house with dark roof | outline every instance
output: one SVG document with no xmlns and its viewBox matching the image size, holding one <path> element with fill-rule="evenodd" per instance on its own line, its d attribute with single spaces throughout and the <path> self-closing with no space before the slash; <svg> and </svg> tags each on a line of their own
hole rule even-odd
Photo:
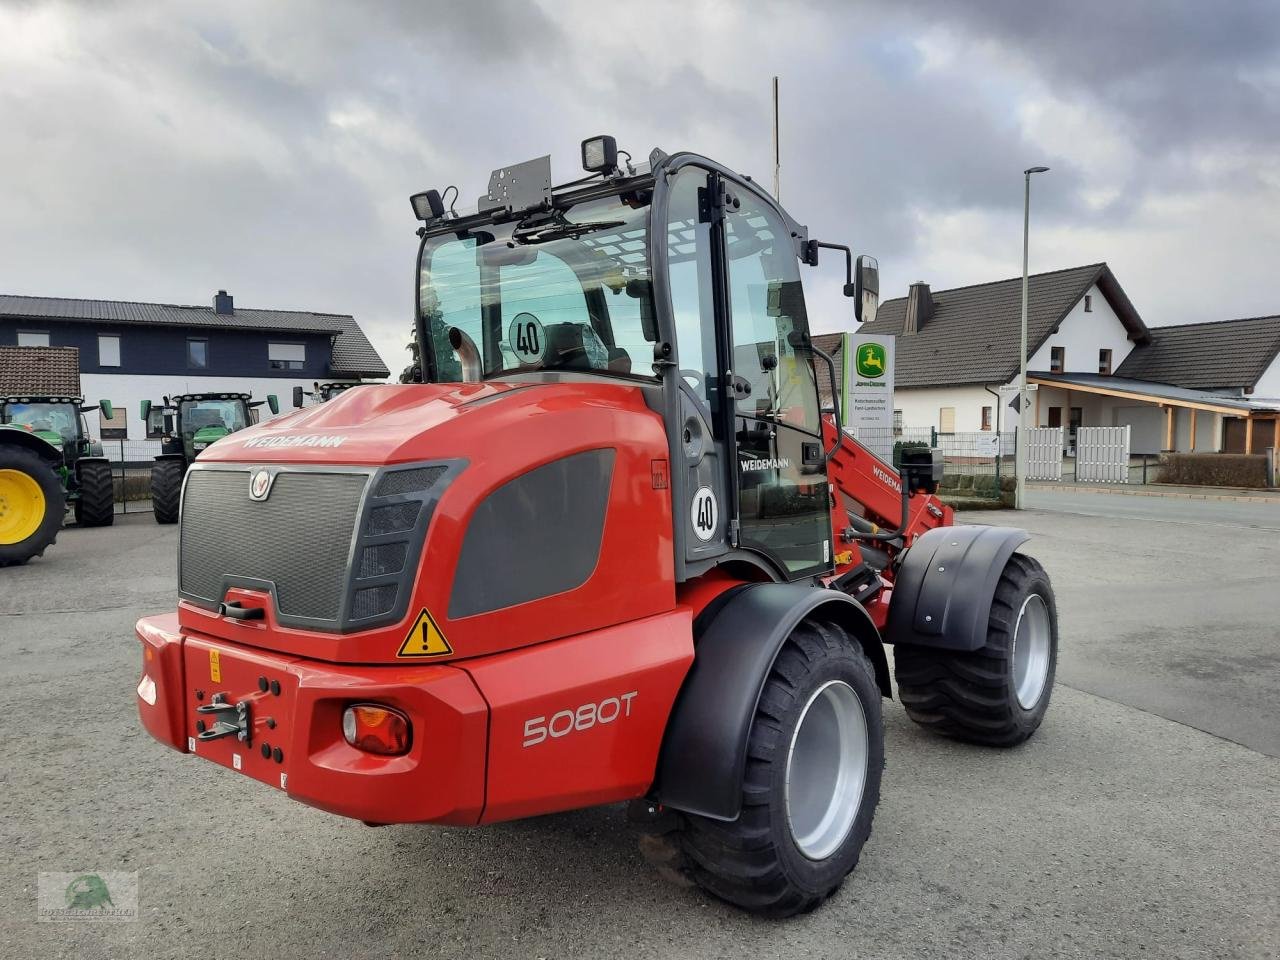
<svg viewBox="0 0 1280 960">
<path fill-rule="evenodd" d="M 0 346 L 78 347 L 80 384 L 85 397 L 111 400 L 117 415 L 99 426 L 98 418 L 90 418 L 90 430 L 108 440 L 155 440 L 160 423 L 144 423 L 139 416 L 140 400 L 158 401 L 165 395 L 210 392 L 249 392 L 258 400 L 272 393 L 279 395 L 286 412 L 294 385 L 310 391 L 317 380 L 352 383 L 387 378 L 389 371 L 352 315 L 236 307 L 233 297 L 220 289 L 209 307 L 0 294 Z M 271 416 L 264 405 L 253 409 L 263 416 Z"/>
<path fill-rule="evenodd" d="M 1280 317 L 1164 327 L 1148 327 L 1106 263 L 1099 263 L 1032 275 L 1028 283 L 1028 380 L 1037 387 L 1032 400 L 1036 425 L 1065 428 L 1069 448 L 1079 426 L 1131 426 L 1131 452 L 1255 450 L 1280 442 Z M 883 303 L 874 321 L 860 326 L 859 334 L 895 335 L 895 422 L 905 427 L 930 427 L 942 433 L 1013 429 L 1016 421 L 1008 388 L 1018 383 L 1022 278 L 1016 278 L 939 291 L 922 282 L 911 285 L 907 296 Z"/>
</svg>

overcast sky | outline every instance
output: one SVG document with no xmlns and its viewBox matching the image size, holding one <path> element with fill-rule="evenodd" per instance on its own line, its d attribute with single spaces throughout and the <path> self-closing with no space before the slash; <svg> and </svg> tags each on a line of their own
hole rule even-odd
<svg viewBox="0 0 1280 960">
<path fill-rule="evenodd" d="M 653 147 L 696 150 L 770 183 L 770 76 L 782 78 L 783 203 L 813 234 L 880 257 L 884 298 L 901 295 L 914 279 L 939 288 L 1015 276 L 1021 269 L 1022 169 L 1037 163 L 1053 167 L 1033 184 L 1032 271 L 1106 260 L 1150 326 L 1280 312 L 1280 13 L 1274 2 L 1079 1 L 1059 4 L 901 0 L 887 4 L 727 2 L 414 2 L 29 3 L 0 0 L 0 293 L 204 303 L 222 286 L 242 305 L 352 313 L 395 373 L 405 364 L 415 242 L 409 193 L 456 182 L 468 204 L 484 190 L 490 169 L 550 152 L 558 179 L 576 176 L 580 139 L 606 131 L 639 158 Z M 828 295 L 842 280 L 833 258 L 810 275 L 815 329 L 848 327 L 848 302 Z"/>
</svg>

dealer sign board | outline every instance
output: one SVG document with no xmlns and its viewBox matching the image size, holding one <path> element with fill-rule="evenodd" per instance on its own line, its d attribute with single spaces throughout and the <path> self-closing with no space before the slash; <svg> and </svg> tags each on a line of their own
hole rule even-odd
<svg viewBox="0 0 1280 960">
<path fill-rule="evenodd" d="M 893 414 L 895 338 L 891 336 L 845 333 L 842 348 L 842 380 L 843 384 L 842 411 L 845 428 L 856 435 L 867 435 L 871 437 L 890 437 L 893 427 Z"/>
</svg>

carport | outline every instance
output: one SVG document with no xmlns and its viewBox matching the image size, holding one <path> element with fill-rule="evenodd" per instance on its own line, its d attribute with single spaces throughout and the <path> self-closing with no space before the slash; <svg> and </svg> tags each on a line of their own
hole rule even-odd
<svg viewBox="0 0 1280 960">
<path fill-rule="evenodd" d="M 1280 447 L 1280 401 L 1262 401 L 1110 375 L 1070 373 L 1030 373 L 1028 379 L 1039 386 L 1036 403 L 1080 411 L 1080 426 L 1132 426 L 1134 438 L 1131 445 L 1134 452 L 1212 452 L 1261 453 L 1268 447 Z M 1157 444 L 1159 449 L 1142 449 Z"/>
</svg>

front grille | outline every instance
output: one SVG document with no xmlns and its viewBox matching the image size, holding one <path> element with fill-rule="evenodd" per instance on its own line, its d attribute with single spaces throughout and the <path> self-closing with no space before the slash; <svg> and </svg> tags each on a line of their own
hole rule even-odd
<svg viewBox="0 0 1280 960">
<path fill-rule="evenodd" d="M 180 588 L 183 594 L 212 603 L 221 602 L 229 585 L 273 587 L 279 612 L 286 617 L 337 621 L 347 586 L 352 539 L 367 478 L 366 473 L 277 472 L 267 501 L 250 500 L 248 470 L 192 469 L 184 492 L 180 547 Z"/>
</svg>

